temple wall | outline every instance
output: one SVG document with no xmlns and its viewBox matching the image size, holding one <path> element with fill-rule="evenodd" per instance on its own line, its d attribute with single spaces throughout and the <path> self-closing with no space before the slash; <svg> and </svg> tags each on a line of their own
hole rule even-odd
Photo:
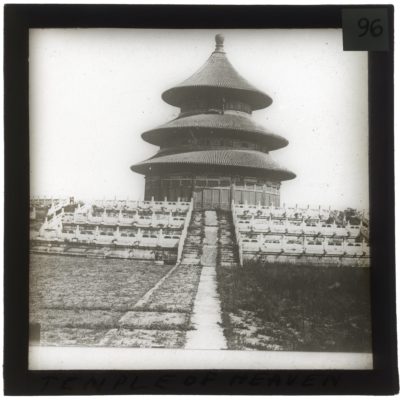
<svg viewBox="0 0 400 400">
<path fill-rule="evenodd" d="M 289 264 L 304 265 L 331 266 L 338 267 L 342 266 L 355 267 L 370 267 L 370 257 L 334 256 L 321 256 L 293 255 L 271 254 L 256 254 L 253 252 L 249 252 L 243 251 L 243 259 L 244 265 L 253 262 L 259 262 L 267 264 Z"/>
<path fill-rule="evenodd" d="M 237 204 L 243 204 L 271 206 L 280 207 L 280 183 L 254 177 L 239 177 L 211 175 L 203 176 L 187 176 L 171 175 L 166 177 L 152 176 L 146 176 L 145 196 L 145 200 L 151 200 L 152 196 L 157 202 L 166 198 L 170 201 L 177 201 L 178 197 L 182 201 L 189 201 L 193 196 L 194 202 L 194 208 L 224 209 L 229 210 L 232 200 Z"/>
</svg>

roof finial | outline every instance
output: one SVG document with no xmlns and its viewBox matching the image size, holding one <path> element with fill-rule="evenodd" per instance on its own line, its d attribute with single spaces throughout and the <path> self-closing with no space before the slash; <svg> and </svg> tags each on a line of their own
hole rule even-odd
<svg viewBox="0 0 400 400">
<path fill-rule="evenodd" d="M 217 34 L 215 37 L 216 46 L 215 51 L 218 52 L 224 52 L 224 48 L 223 46 L 225 37 L 221 34 Z"/>
</svg>

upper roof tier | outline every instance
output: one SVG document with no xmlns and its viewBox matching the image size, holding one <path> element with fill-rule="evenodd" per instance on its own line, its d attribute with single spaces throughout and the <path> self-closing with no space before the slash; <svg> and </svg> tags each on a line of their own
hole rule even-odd
<svg viewBox="0 0 400 400">
<path fill-rule="evenodd" d="M 239 99 L 248 104 L 254 110 L 261 109 L 267 107 L 272 103 L 272 99 L 266 94 L 256 88 L 245 80 L 234 68 L 227 58 L 223 47 L 224 37 L 219 34 L 215 36 L 216 44 L 216 48 L 204 65 L 190 77 L 178 85 L 164 92 L 162 95 L 163 100 L 174 106 L 180 107 L 195 94 L 210 91 L 212 92 L 219 91 L 223 97 L 230 96 L 233 98 Z"/>
</svg>

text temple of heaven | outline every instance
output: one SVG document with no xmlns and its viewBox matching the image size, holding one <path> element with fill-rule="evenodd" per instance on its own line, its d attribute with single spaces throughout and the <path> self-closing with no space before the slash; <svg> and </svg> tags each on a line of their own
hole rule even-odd
<svg viewBox="0 0 400 400">
<path fill-rule="evenodd" d="M 247 82 L 233 67 L 226 56 L 223 45 L 224 37 L 219 34 L 215 36 L 216 48 L 204 65 L 188 79 L 166 91 L 162 95 L 162 99 L 169 104 L 180 108 L 180 113 L 177 118 L 163 125 L 142 134 L 142 139 L 161 148 L 152 158 L 132 166 L 131 170 L 145 175 L 145 199 L 176 201 L 179 197 L 182 201 L 188 201 L 193 197 L 195 209 L 230 209 L 231 202 L 279 206 L 281 181 L 295 178 L 294 173 L 278 165 L 271 157 L 270 152 L 286 146 L 289 142 L 281 136 L 268 132 L 251 118 L 252 112 L 268 107 L 273 101 L 270 97 Z"/>
</svg>

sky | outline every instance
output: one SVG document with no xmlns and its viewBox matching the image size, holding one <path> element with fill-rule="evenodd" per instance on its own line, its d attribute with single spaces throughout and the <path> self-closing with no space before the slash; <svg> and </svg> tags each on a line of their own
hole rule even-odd
<svg viewBox="0 0 400 400">
<path fill-rule="evenodd" d="M 30 116 L 31 196 L 66 197 L 73 195 L 81 199 L 139 199 L 143 198 L 144 177 L 129 170 L 130 166 L 153 155 L 158 148 L 143 141 L 140 134 L 176 117 L 180 110 L 163 102 L 160 93 L 190 76 L 204 63 L 214 49 L 215 33 L 224 33 L 227 56 L 239 73 L 255 86 L 273 98 L 271 107 L 254 112 L 252 117 L 269 131 L 285 137 L 289 142 L 288 147 L 271 152 L 271 157 L 298 175 L 294 180 L 283 182 L 281 189 L 282 203 L 368 209 L 368 117 L 367 52 L 343 52 L 341 29 L 291 30 L 197 30 L 81 29 L 32 29 L 30 33 Z"/>
</svg>

